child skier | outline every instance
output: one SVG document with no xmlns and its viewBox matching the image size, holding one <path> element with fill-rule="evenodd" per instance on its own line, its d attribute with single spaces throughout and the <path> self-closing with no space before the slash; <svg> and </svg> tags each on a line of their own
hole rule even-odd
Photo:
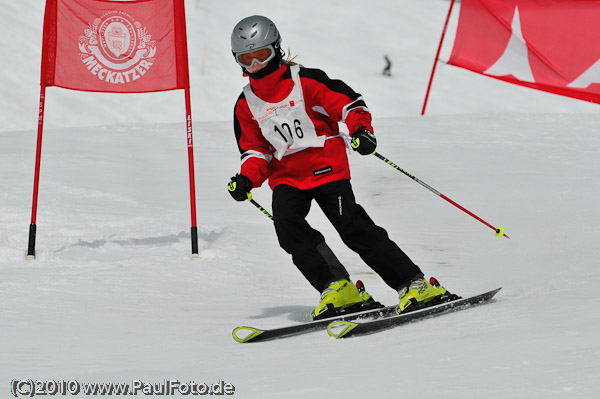
<svg viewBox="0 0 600 399">
<path fill-rule="evenodd" d="M 228 190 L 236 201 L 246 201 L 251 190 L 262 185 L 266 179 L 273 192 L 272 205 L 275 230 L 281 247 L 290 254 L 295 265 L 315 289 L 321 293 L 321 302 L 311 313 L 312 319 L 320 319 L 351 310 L 359 310 L 374 303 L 373 298 L 351 282 L 349 274 L 326 243 L 322 234 L 310 226 L 305 219 L 314 199 L 349 248 L 356 252 L 388 285 L 399 292 L 398 314 L 444 300 L 449 294 L 441 285 L 427 283 L 421 270 L 389 237 L 384 229 L 376 225 L 356 201 L 350 182 L 350 174 L 345 142 L 339 131 L 338 122 L 344 121 L 352 135 L 352 148 L 363 156 L 373 154 L 377 144 L 371 124 L 371 115 L 362 97 L 342 81 L 330 79 L 323 71 L 304 67 L 284 58 L 279 31 L 269 18 L 254 15 L 243 19 L 234 27 L 231 38 L 231 48 L 236 61 L 250 81 L 237 100 L 234 112 L 234 131 L 241 157 L 241 170 L 229 181 Z"/>
</svg>

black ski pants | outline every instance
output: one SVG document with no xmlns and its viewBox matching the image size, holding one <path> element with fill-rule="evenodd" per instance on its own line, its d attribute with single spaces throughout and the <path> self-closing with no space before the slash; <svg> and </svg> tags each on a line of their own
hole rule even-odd
<svg viewBox="0 0 600 399">
<path fill-rule="evenodd" d="M 273 215 L 276 232 L 281 247 L 292 256 L 293 262 L 314 288 L 321 292 L 333 281 L 349 276 L 347 271 L 327 245 L 322 234 L 310 226 L 306 220 L 313 198 L 337 231 L 345 244 L 354 251 L 392 288 L 398 290 L 410 282 L 413 278 L 422 274 L 420 269 L 410 259 L 388 236 L 386 231 L 375 224 L 362 207 L 356 203 L 350 181 L 344 180 L 327 183 L 309 190 L 301 190 L 285 184 L 276 185 L 273 192 Z"/>
</svg>

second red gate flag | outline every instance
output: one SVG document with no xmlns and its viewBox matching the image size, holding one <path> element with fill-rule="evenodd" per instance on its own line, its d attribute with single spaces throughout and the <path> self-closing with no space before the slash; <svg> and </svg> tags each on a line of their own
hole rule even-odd
<svg viewBox="0 0 600 399">
<path fill-rule="evenodd" d="M 600 0 L 462 0 L 456 37 L 449 63 L 479 73 L 515 84 L 596 103 L 600 103 L 600 21 Z"/>
</svg>

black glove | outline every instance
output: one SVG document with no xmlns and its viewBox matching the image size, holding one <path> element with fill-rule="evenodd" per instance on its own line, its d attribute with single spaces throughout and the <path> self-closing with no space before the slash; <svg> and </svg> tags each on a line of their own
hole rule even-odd
<svg viewBox="0 0 600 399">
<path fill-rule="evenodd" d="M 369 155 L 375 152 L 376 147 L 377 143 L 376 139 L 372 132 L 367 129 L 361 124 L 359 127 L 352 135 L 351 145 L 353 149 L 362 155 Z"/>
<path fill-rule="evenodd" d="M 249 178 L 244 175 L 237 174 L 231 178 L 231 180 L 228 185 L 228 190 L 231 196 L 237 201 L 244 201 L 248 199 L 249 192 L 251 191 L 253 185 Z"/>
</svg>

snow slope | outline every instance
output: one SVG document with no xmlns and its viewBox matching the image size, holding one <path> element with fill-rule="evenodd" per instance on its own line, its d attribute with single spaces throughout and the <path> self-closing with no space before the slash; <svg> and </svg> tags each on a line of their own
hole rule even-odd
<svg viewBox="0 0 600 399">
<path fill-rule="evenodd" d="M 186 1 L 192 82 L 200 259 L 190 261 L 188 176 L 182 92 L 129 95 L 93 94 L 48 88 L 38 216 L 37 260 L 25 262 L 33 180 L 43 1 L 4 2 L 0 22 L 2 61 L 0 112 L 0 396 L 9 397 L 11 379 L 75 379 L 81 382 L 160 382 L 166 379 L 212 383 L 221 379 L 235 386 L 235 398 L 388 398 L 412 395 L 454 398 L 595 398 L 600 367 L 598 271 L 600 142 L 598 106 L 502 83 L 448 66 L 438 68 L 426 118 L 418 115 L 449 2 L 439 0 L 371 1 L 367 10 L 360 2 L 298 2 Z M 244 81 L 228 50 L 229 30 L 240 18 L 255 13 L 268 15 L 278 24 L 285 42 L 305 65 L 323 68 L 331 76 L 343 79 L 364 95 L 373 113 L 380 153 L 492 224 L 504 226 L 511 239 L 495 238 L 493 231 L 373 157 L 350 156 L 357 199 L 419 265 L 453 291 L 465 295 L 502 286 L 495 303 L 366 337 L 334 341 L 323 332 L 254 345 L 240 345 L 231 339 L 231 330 L 239 325 L 274 327 L 307 320 L 319 298 L 279 247 L 270 221 L 250 204 L 232 202 L 224 186 L 237 169 L 239 161 L 231 126 L 232 107 Z M 316 207 L 308 217 L 356 279 L 362 279 L 376 299 L 392 305 L 398 296 L 348 250 Z M 270 189 L 254 189 L 254 199 L 270 210 Z M 392 79 L 381 76 L 384 52 L 394 61 Z"/>
</svg>

